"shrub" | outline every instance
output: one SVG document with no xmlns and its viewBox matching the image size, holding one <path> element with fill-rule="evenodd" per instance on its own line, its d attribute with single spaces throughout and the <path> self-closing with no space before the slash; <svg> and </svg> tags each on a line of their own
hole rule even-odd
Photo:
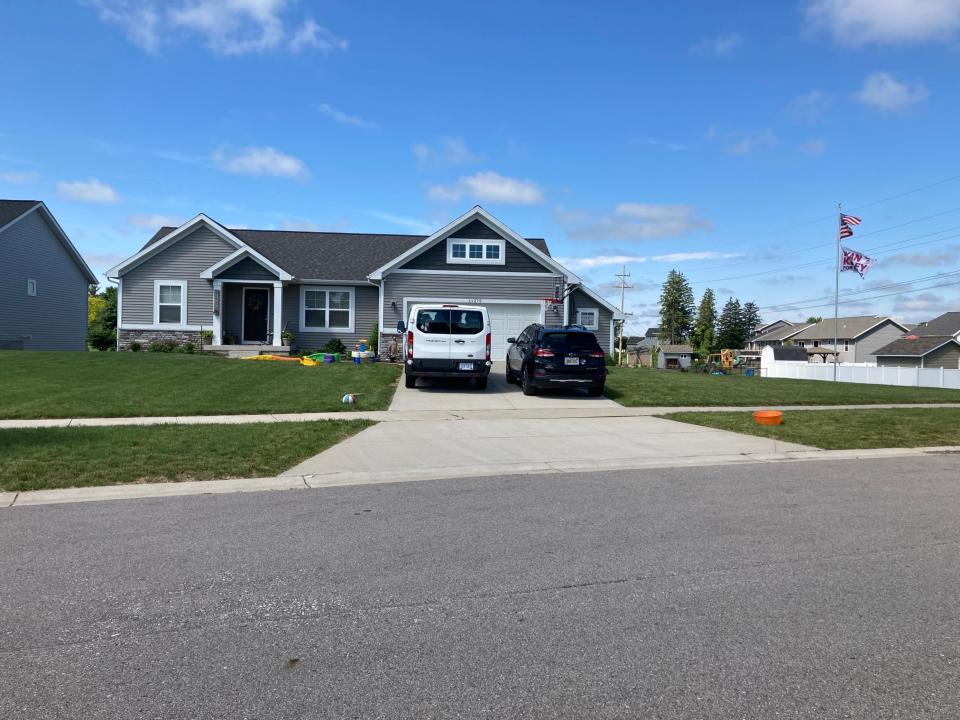
<svg viewBox="0 0 960 720">
<path fill-rule="evenodd" d="M 616 360 L 614 356 L 606 352 L 605 357 L 605 366 L 616 366 Z"/>
<path fill-rule="evenodd" d="M 174 352 L 179 350 L 179 344 L 175 341 L 169 340 L 164 342 L 164 352 Z"/>
<path fill-rule="evenodd" d="M 368 339 L 368 348 L 375 353 L 378 353 L 379 341 L 379 327 L 377 322 L 373 322 Z"/>
<path fill-rule="evenodd" d="M 212 330 L 205 330 L 200 332 L 201 338 L 201 345 L 208 345 L 212 344 L 213 334 Z"/>
<path fill-rule="evenodd" d="M 191 342 L 186 342 L 181 346 L 182 352 L 189 354 L 193 354 L 195 350 L 195 345 Z"/>
<path fill-rule="evenodd" d="M 91 328 L 88 332 L 88 342 L 96 351 L 107 351 L 115 348 L 116 339 L 116 335 L 114 331 L 101 327 Z"/>
<path fill-rule="evenodd" d="M 149 352 L 166 352 L 166 346 L 165 342 L 161 341 L 151 341 L 148 347 Z"/>
<path fill-rule="evenodd" d="M 142 348 L 142 344 L 138 341 L 132 341 L 128 347 L 129 351 L 134 352 L 140 352 Z"/>
<path fill-rule="evenodd" d="M 338 353 L 346 353 L 347 349 L 346 347 L 339 338 L 334 338 L 329 341 L 318 349 L 318 352 L 331 354 Z"/>
</svg>

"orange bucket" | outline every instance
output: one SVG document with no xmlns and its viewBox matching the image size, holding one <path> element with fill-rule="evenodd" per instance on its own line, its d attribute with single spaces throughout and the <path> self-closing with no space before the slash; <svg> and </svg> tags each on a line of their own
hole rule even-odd
<svg viewBox="0 0 960 720">
<path fill-rule="evenodd" d="M 780 425 L 782 420 L 782 411 L 755 411 L 752 414 L 757 425 Z"/>
</svg>

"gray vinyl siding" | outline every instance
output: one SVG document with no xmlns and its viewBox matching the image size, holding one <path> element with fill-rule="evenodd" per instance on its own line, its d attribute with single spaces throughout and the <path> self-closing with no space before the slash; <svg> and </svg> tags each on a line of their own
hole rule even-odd
<svg viewBox="0 0 960 720">
<path fill-rule="evenodd" d="M 497 239 L 504 240 L 504 265 L 478 263 L 474 264 L 459 263 L 447 264 L 447 238 L 443 239 L 422 253 L 403 265 L 402 269 L 460 271 L 552 273 L 553 271 L 528 255 L 510 241 L 505 239 L 479 220 L 476 220 L 447 237 L 482 240 Z"/>
<path fill-rule="evenodd" d="M 88 279 L 39 210 L 33 210 L 0 234 L 0 345 L 18 347 L 22 341 L 23 349 L 86 351 Z M 37 280 L 36 296 L 27 296 L 27 279 Z"/>
<path fill-rule="evenodd" d="M 354 313 L 354 333 L 333 330 L 324 332 L 300 332 L 300 285 L 288 285 L 284 287 L 282 316 L 284 328 L 290 330 L 295 336 L 294 345 L 298 351 L 306 349 L 316 349 L 335 338 L 340 339 L 349 350 L 362 339 L 369 340 L 372 325 L 378 321 L 378 312 L 379 290 L 376 286 L 370 285 L 353 286 L 356 307 Z"/>
<path fill-rule="evenodd" d="M 601 347 L 608 351 L 612 351 L 610 339 L 611 325 L 613 318 L 613 313 L 608 309 L 581 291 L 577 290 L 571 293 L 568 303 L 569 309 L 569 317 L 568 322 L 572 324 L 576 322 L 577 307 L 588 308 L 596 308 L 599 312 L 598 329 L 593 331 L 596 336 Z"/>
<path fill-rule="evenodd" d="M 854 362 L 876 362 L 876 350 L 904 336 L 904 330 L 888 320 L 879 326 L 856 339 L 856 345 L 851 348 Z M 848 361 L 847 353 L 840 352 L 839 357 L 840 361 Z"/>
<path fill-rule="evenodd" d="M 184 280 L 188 282 L 187 299 L 188 303 L 187 324 L 194 325 L 212 326 L 212 281 L 199 277 L 202 272 L 233 252 L 235 248 L 206 227 L 200 227 L 122 275 L 122 324 L 153 325 L 154 280 Z"/>
<path fill-rule="evenodd" d="M 877 365 L 881 367 L 919 367 L 920 363 L 920 357 L 890 356 L 877 356 Z"/>
<path fill-rule="evenodd" d="M 247 257 L 216 275 L 217 279 L 261 280 L 277 280 L 279 276 L 264 267 L 251 258 Z"/>
<path fill-rule="evenodd" d="M 929 368 L 960 369 L 960 348 L 956 344 L 951 342 L 944 346 L 929 353 L 923 360 L 923 367 Z"/>
<path fill-rule="evenodd" d="M 226 283 L 223 286 L 221 302 L 222 308 L 222 323 L 221 332 L 223 336 L 234 335 L 239 342 L 242 337 L 243 293 L 243 288 L 242 284 Z M 272 329 L 272 314 L 270 320 Z"/>
</svg>

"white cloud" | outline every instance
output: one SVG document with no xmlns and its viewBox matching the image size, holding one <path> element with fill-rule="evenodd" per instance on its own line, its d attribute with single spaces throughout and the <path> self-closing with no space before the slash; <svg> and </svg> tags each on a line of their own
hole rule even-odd
<svg viewBox="0 0 960 720">
<path fill-rule="evenodd" d="M 477 161 L 478 157 L 470 151 L 463 139 L 459 137 L 442 137 L 432 146 L 422 142 L 412 146 L 411 150 L 422 166 L 441 167 L 467 164 Z"/>
<path fill-rule="evenodd" d="M 698 229 L 712 229 L 712 223 L 699 216 L 695 209 L 688 205 L 664 205 L 630 202 L 625 202 L 616 206 L 611 214 L 598 216 L 580 212 L 559 211 L 558 216 L 561 223 L 566 226 L 568 235 L 573 239 L 585 239 L 598 241 L 615 240 L 641 240 L 683 235 Z"/>
<path fill-rule="evenodd" d="M 82 4 L 92 8 L 103 22 L 119 26 L 130 42 L 150 53 L 158 53 L 163 47 L 180 41 L 185 33 L 198 37 L 213 52 L 223 55 L 235 55 L 284 49 L 296 52 L 311 48 L 326 52 L 347 49 L 348 43 L 311 18 L 306 18 L 291 33 L 282 14 L 292 3 L 287 0 L 177 0 L 171 3 L 160 0 L 81 0 Z"/>
<path fill-rule="evenodd" d="M 459 200 L 465 197 L 473 198 L 484 201 L 517 204 L 536 204 L 543 201 L 543 193 L 540 187 L 531 180 L 507 177 L 492 171 L 482 171 L 470 176 L 463 176 L 453 184 L 448 186 L 432 185 L 428 187 L 428 196 L 433 199 L 444 200 Z"/>
<path fill-rule="evenodd" d="M 691 47 L 691 52 L 695 55 L 703 57 L 715 57 L 720 58 L 729 56 L 734 51 L 743 45 L 743 37 L 737 33 L 726 33 L 714 37 L 702 39 Z"/>
<path fill-rule="evenodd" d="M 946 311 L 945 304 L 945 300 L 942 296 L 932 293 L 921 293 L 915 296 L 901 295 L 897 296 L 893 304 L 893 312 L 899 312 L 942 310 Z"/>
<path fill-rule="evenodd" d="M 797 149 L 803 153 L 812 156 L 822 155 L 826 148 L 826 142 L 821 138 L 815 138 L 798 145 Z"/>
<path fill-rule="evenodd" d="M 317 111 L 333 119 L 340 124 L 364 128 L 373 128 L 377 125 L 372 122 L 355 115 L 350 115 L 333 107 L 327 103 L 321 103 L 316 106 Z"/>
<path fill-rule="evenodd" d="M 281 221 L 281 229 L 289 231 L 297 231 L 316 232 L 320 230 L 319 226 L 315 223 L 309 220 L 293 218 L 286 218 Z"/>
<path fill-rule="evenodd" d="M 889 112 L 903 111 L 913 105 L 924 102 L 929 96 L 929 90 L 921 84 L 911 84 L 902 82 L 885 72 L 876 72 L 867 77 L 861 90 L 856 94 L 856 98 L 865 105 Z"/>
<path fill-rule="evenodd" d="M 871 43 L 909 43 L 950 39 L 960 28 L 960 0 L 811 0 L 807 3 L 806 14 L 808 19 L 814 26 L 828 29 L 838 43 L 851 46 L 860 46 Z"/>
<path fill-rule="evenodd" d="M 221 148 L 214 152 L 212 156 L 213 161 L 220 167 L 230 173 L 257 176 L 265 176 L 280 177 L 303 180 L 310 176 L 305 165 L 300 159 L 282 152 L 272 147 L 247 147 L 236 150 Z"/>
<path fill-rule="evenodd" d="M 85 181 L 60 181 L 56 183 L 57 192 L 62 198 L 86 202 L 109 204 L 118 202 L 120 198 L 117 192 L 111 187 L 95 178 L 90 178 Z"/>
<path fill-rule="evenodd" d="M 178 227 L 183 224 L 184 220 L 179 217 L 154 213 L 152 214 L 132 214 L 128 216 L 127 221 L 128 224 L 136 227 L 155 230 L 161 227 Z"/>
<path fill-rule="evenodd" d="M 406 216 L 397 215 L 379 211 L 371 211 L 369 215 L 406 229 L 411 230 L 418 234 L 429 234 L 436 230 L 437 227 L 417 218 Z"/>
<path fill-rule="evenodd" d="M 670 152 L 679 152 L 688 151 L 694 149 L 692 146 L 685 144 L 652 137 L 643 137 L 639 139 L 643 144 L 663 149 Z"/>
<path fill-rule="evenodd" d="M 739 253 L 722 253 L 711 251 L 699 251 L 697 252 L 681 252 L 650 256 L 638 255 L 606 255 L 578 258 L 570 257 L 557 259 L 561 264 L 573 270 L 585 270 L 614 265 L 623 265 L 655 262 L 678 263 L 682 262 L 737 258 L 744 256 Z"/>
<path fill-rule="evenodd" d="M 824 91 L 814 89 L 793 98 L 788 106 L 788 113 L 796 119 L 803 122 L 816 123 L 822 120 L 834 104 L 835 100 L 833 95 Z"/>
<path fill-rule="evenodd" d="M 780 141 L 771 129 L 764 129 L 750 133 L 738 133 L 731 136 L 725 148 L 728 153 L 734 155 L 747 155 L 759 150 L 765 150 L 775 148 Z"/>
<path fill-rule="evenodd" d="M 0 181 L 6 182 L 12 184 L 24 184 L 35 181 L 39 178 L 39 173 L 36 171 L 0 171 Z"/>
</svg>

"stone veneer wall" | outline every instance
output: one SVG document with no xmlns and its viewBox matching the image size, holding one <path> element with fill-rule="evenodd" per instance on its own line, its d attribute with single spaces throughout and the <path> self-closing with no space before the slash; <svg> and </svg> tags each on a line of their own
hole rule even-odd
<svg viewBox="0 0 960 720">
<path fill-rule="evenodd" d="M 201 343 L 201 331 L 163 330 L 132 330 L 120 329 L 118 332 L 119 350 L 128 350 L 131 342 L 136 341 L 141 343 L 143 352 L 148 350 L 150 343 L 157 341 L 173 341 L 179 344 L 191 341 L 199 351 Z"/>
</svg>

